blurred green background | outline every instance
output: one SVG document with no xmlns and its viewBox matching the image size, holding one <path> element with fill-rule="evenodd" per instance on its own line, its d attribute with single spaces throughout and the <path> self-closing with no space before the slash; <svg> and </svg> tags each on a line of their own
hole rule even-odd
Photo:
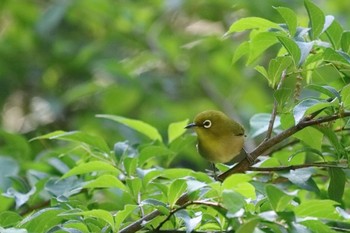
<svg viewBox="0 0 350 233">
<path fill-rule="evenodd" d="M 259 16 L 278 22 L 283 22 L 272 6 L 285 6 L 294 9 L 298 14 L 303 25 L 307 25 L 307 16 L 301 0 L 296 1 L 268 0 L 241 1 L 218 0 L 214 1 L 192 0 L 147 0 L 143 1 L 103 0 L 67 0 L 45 1 L 2 0 L 0 4 L 0 92 L 1 128 L 9 132 L 22 134 L 28 139 L 56 130 L 82 130 L 88 133 L 102 135 L 112 147 L 115 142 L 126 139 L 135 143 L 143 139 L 139 134 L 121 125 L 95 117 L 96 114 L 112 114 L 142 120 L 156 127 L 166 137 L 167 128 L 170 123 L 186 119 L 192 119 L 196 113 L 206 109 L 220 109 L 244 124 L 249 132 L 249 118 L 256 113 L 271 111 L 273 99 L 271 91 L 260 74 L 251 67 L 246 67 L 244 59 L 232 65 L 231 60 L 236 48 L 245 37 L 247 33 L 239 33 L 226 38 L 222 37 L 232 23 L 239 18 L 250 16 Z M 314 0 L 325 13 L 334 15 L 342 24 L 345 29 L 350 27 L 350 1 L 339 0 L 329 1 Z M 264 65 L 274 54 L 270 53 L 256 63 Z M 189 148 L 188 153 L 195 154 L 195 149 Z M 278 48 L 271 47 L 271 52 Z M 32 151 L 33 157 L 38 152 Z"/>
</svg>

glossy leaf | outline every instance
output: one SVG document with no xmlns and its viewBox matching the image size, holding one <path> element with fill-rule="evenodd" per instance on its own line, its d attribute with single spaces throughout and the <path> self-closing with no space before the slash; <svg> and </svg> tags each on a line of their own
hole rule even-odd
<svg viewBox="0 0 350 233">
<path fill-rule="evenodd" d="M 289 38 L 284 36 L 277 36 L 278 39 L 285 49 L 286 49 L 293 59 L 295 65 L 297 66 L 300 64 L 301 58 L 301 52 L 299 47 L 296 42 Z"/>
<path fill-rule="evenodd" d="M 350 53 L 350 31 L 345 31 L 342 33 L 341 40 L 341 45 L 342 51 L 348 54 Z"/>
<path fill-rule="evenodd" d="M 107 172 L 118 175 L 120 172 L 115 167 L 108 163 L 99 161 L 93 161 L 89 162 L 80 164 L 72 169 L 62 176 L 62 179 L 69 177 L 69 176 L 78 175 L 84 174 L 96 171 L 105 172 Z"/>
<path fill-rule="evenodd" d="M 292 64 L 293 60 L 289 56 L 285 56 L 283 57 L 278 57 L 274 59 L 271 60 L 269 64 L 268 73 L 269 80 L 271 84 L 272 87 L 275 88 L 281 78 L 283 72 Z"/>
<path fill-rule="evenodd" d="M 249 49 L 249 55 L 247 63 L 248 65 L 253 63 L 258 57 L 270 47 L 278 42 L 275 35 L 273 33 L 269 32 L 263 32 L 259 33 L 251 39 Z"/>
<path fill-rule="evenodd" d="M 254 29 L 265 30 L 272 28 L 279 29 L 281 29 L 279 25 L 266 19 L 257 17 L 246 17 L 248 18 L 243 18 L 238 20 L 231 25 L 226 35 L 231 33 L 238 32 L 246 30 Z"/>
<path fill-rule="evenodd" d="M 312 2 L 309 0 L 305 0 L 304 3 L 306 9 L 309 17 L 309 24 L 311 28 L 310 35 L 312 40 L 314 40 L 318 38 L 322 32 L 324 27 L 325 21 L 325 17 L 321 9 Z"/>
<path fill-rule="evenodd" d="M 54 207 L 50 208 L 45 208 L 34 213 L 26 217 L 20 222 L 18 226 L 20 227 L 24 227 L 30 232 L 45 232 L 49 229 L 57 224 L 59 224 L 64 218 L 58 214 L 64 213 L 62 212 L 66 211 L 62 209 L 57 207 Z"/>
<path fill-rule="evenodd" d="M 229 217 L 230 215 L 234 216 L 235 214 L 236 213 L 243 208 L 246 202 L 245 201 L 243 196 L 237 192 L 235 192 L 231 190 L 224 190 L 222 193 L 222 205 L 227 209 L 229 213 L 228 212 Z"/>
<path fill-rule="evenodd" d="M 186 132 L 185 126 L 188 124 L 189 120 L 187 118 L 186 120 L 178 122 L 171 123 L 168 128 L 168 142 L 169 144 L 182 135 Z"/>
<path fill-rule="evenodd" d="M 342 35 L 343 31 L 343 29 L 339 22 L 335 20 L 333 20 L 332 24 L 329 26 L 325 32 L 331 43 L 334 49 L 339 49 Z"/>
<path fill-rule="evenodd" d="M 295 198 L 292 196 L 288 195 L 275 186 L 273 185 L 267 185 L 265 188 L 266 194 L 269 200 L 272 207 L 276 212 L 285 211 L 286 209 L 291 203 L 290 202 Z"/>
<path fill-rule="evenodd" d="M 124 209 L 117 212 L 114 217 L 115 227 L 115 232 L 118 232 L 120 229 L 125 219 L 127 219 L 130 214 L 134 211 L 140 207 L 137 205 L 130 205 L 128 204 L 124 206 Z"/>
<path fill-rule="evenodd" d="M 267 131 L 269 122 L 271 117 L 270 114 L 261 113 L 253 116 L 250 120 L 251 132 L 250 130 L 251 137 L 255 137 L 264 133 Z M 277 116 L 275 121 L 274 128 L 276 128 L 280 126 L 280 118 Z"/>
<path fill-rule="evenodd" d="M 173 155 L 174 153 L 173 151 L 163 146 L 148 146 L 141 150 L 139 157 L 139 164 L 142 165 L 146 163 L 147 161 L 152 159 L 153 158 L 158 158 L 158 162 L 160 157 Z"/>
<path fill-rule="evenodd" d="M 86 184 L 85 183 L 84 188 L 118 188 L 124 191 L 126 191 L 127 190 L 124 184 L 115 176 L 107 174 L 105 174 L 98 177 L 94 180 L 90 181 Z"/>
<path fill-rule="evenodd" d="M 174 206 L 176 202 L 182 194 L 184 194 L 187 188 L 187 184 L 185 180 L 181 179 L 178 179 L 171 183 L 171 184 L 169 188 L 168 195 L 168 201 L 171 207 L 173 207 Z"/>
<path fill-rule="evenodd" d="M 297 24 L 297 16 L 293 10 L 289 8 L 283 7 L 275 7 L 275 8 L 283 18 L 288 27 L 290 34 L 293 37 L 296 32 Z"/>
<path fill-rule="evenodd" d="M 328 192 L 329 198 L 340 203 L 342 202 L 342 197 L 343 197 L 346 179 L 344 171 L 340 168 L 329 168 L 328 170 L 330 177 L 330 181 L 328 189 Z"/>
<path fill-rule="evenodd" d="M 133 129 L 146 136 L 152 140 L 155 140 L 162 141 L 162 138 L 157 129 L 150 125 L 142 121 L 138 120 L 131 119 L 119 116 L 111 115 L 97 115 L 97 117 L 108 119 L 112 120 L 125 125 Z"/>
<path fill-rule="evenodd" d="M 335 209 L 335 205 L 338 205 L 338 203 L 334 201 L 330 200 L 307 200 L 309 201 L 305 201 L 295 208 L 294 210 L 297 216 L 302 217 L 312 217 L 331 220 L 341 220 L 341 218 L 339 214 Z"/>
<path fill-rule="evenodd" d="M 333 104 L 329 102 L 325 101 L 315 100 L 317 99 L 306 99 L 302 101 L 297 105 L 296 105 L 293 111 L 295 122 L 298 123 L 303 117 L 307 115 L 326 108 L 332 106 Z"/>
<path fill-rule="evenodd" d="M 341 102 L 341 97 L 338 91 L 334 88 L 330 86 L 324 86 L 312 84 L 308 85 L 307 84 L 306 88 L 311 89 L 326 95 L 331 98 L 333 99 L 336 98 Z"/>
<path fill-rule="evenodd" d="M 232 63 L 236 63 L 241 57 L 249 53 L 250 43 L 246 41 L 242 43 L 238 46 L 233 55 L 232 62 Z"/>
<path fill-rule="evenodd" d="M 322 143 L 324 134 L 315 128 L 311 127 L 307 127 L 303 129 L 294 134 L 293 136 L 297 138 L 307 145 L 316 150 L 321 151 Z"/>
</svg>

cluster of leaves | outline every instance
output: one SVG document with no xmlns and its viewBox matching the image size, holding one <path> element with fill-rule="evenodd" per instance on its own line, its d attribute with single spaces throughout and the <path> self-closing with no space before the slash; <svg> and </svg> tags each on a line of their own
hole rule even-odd
<svg viewBox="0 0 350 233">
<path fill-rule="evenodd" d="M 233 58 L 234 62 L 246 54 L 248 65 L 256 63 L 269 48 L 278 47 L 278 52 L 268 64 L 256 65 L 256 69 L 265 77 L 274 95 L 275 103 L 271 114 L 257 114 L 251 118 L 251 138 L 267 134 L 266 138 L 276 137 L 306 119 L 325 119 L 329 116 L 335 116 L 328 123 L 304 128 L 271 150 L 270 157 L 263 158 L 255 167 L 268 170 L 272 167 L 296 165 L 306 163 L 316 166 L 273 172 L 253 172 L 231 175 L 222 182 L 216 181 L 208 174 L 182 168 L 169 168 L 169 164 L 187 143 L 192 143 L 195 139 L 190 135 L 184 135 L 184 127 L 188 121 L 177 122 L 169 125 L 167 139 L 163 138 L 156 128 L 141 121 L 112 115 L 98 115 L 99 118 L 107 119 L 126 125 L 144 135 L 146 140 L 138 146 L 126 141 L 116 142 L 112 151 L 104 138 L 79 131 L 66 132 L 58 131 L 37 137 L 31 143 L 45 142 L 49 139 L 59 142 L 54 147 L 43 151 L 33 162 L 30 157 L 30 144 L 21 136 L 0 132 L 4 144 L 0 153 L 13 155 L 0 157 L 0 188 L 2 192 L 0 199 L 0 231 L 6 232 L 133 232 L 140 230 L 217 231 L 252 232 L 257 229 L 263 232 L 283 232 L 287 231 L 314 232 L 334 232 L 338 229 L 349 228 L 350 189 L 347 182 L 350 177 L 347 154 L 350 143 L 347 130 L 348 126 L 350 87 L 348 83 L 350 36 L 332 16 L 327 16 L 312 2 L 304 0 L 309 20 L 308 28 L 299 26 L 298 18 L 291 9 L 280 7 L 276 8 L 284 20 L 285 24 L 278 24 L 262 18 L 241 18 L 230 27 L 228 34 L 250 30 L 249 39 L 240 45 Z M 226 171 L 230 167 L 218 165 L 220 171 Z M 328 165 L 326 169 L 322 167 L 317 168 L 317 164 Z M 30 168 L 23 172 L 20 167 Z"/>
</svg>

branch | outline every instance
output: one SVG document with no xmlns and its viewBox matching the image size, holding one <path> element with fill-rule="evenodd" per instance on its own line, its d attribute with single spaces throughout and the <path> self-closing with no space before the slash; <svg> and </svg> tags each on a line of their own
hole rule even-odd
<svg viewBox="0 0 350 233">
<path fill-rule="evenodd" d="M 345 112 L 340 115 L 338 114 L 322 117 L 315 119 L 309 117 L 311 116 L 304 117 L 300 122 L 286 130 L 275 136 L 269 139 L 264 141 L 256 148 L 252 152 L 248 154 L 250 158 L 254 160 L 275 145 L 281 142 L 292 135 L 306 127 L 321 124 L 327 122 L 333 121 L 338 119 L 350 116 L 350 112 Z M 232 174 L 241 173 L 248 170 L 250 166 L 248 159 L 246 158 L 234 167 L 223 173 L 218 176 L 218 180 L 222 181 Z"/>
<path fill-rule="evenodd" d="M 274 101 L 273 111 L 272 109 L 271 117 L 269 123 L 267 132 L 265 140 L 269 140 L 267 139 L 271 138 L 272 133 L 274 124 L 276 118 L 277 112 L 278 103 L 276 99 Z M 286 74 L 286 70 L 284 70 L 281 75 L 281 78 L 276 89 L 276 91 L 280 89 L 287 75 Z"/>
<path fill-rule="evenodd" d="M 158 232 L 160 231 L 160 229 L 164 224 L 166 222 L 177 212 L 180 210 L 185 209 L 189 206 L 192 205 L 203 205 L 215 207 L 219 207 L 224 208 L 220 205 L 221 204 L 216 202 L 198 201 L 190 201 L 179 207 L 171 211 L 169 215 L 161 222 L 155 230 Z"/>
<path fill-rule="evenodd" d="M 345 166 L 340 166 L 337 164 L 333 164 L 321 162 L 322 163 L 315 163 L 303 164 L 286 166 L 272 167 L 249 167 L 248 170 L 253 171 L 265 171 L 269 172 L 274 171 L 293 170 L 304 168 L 311 167 L 334 168 L 348 168 L 348 166 L 344 165 Z"/>
</svg>

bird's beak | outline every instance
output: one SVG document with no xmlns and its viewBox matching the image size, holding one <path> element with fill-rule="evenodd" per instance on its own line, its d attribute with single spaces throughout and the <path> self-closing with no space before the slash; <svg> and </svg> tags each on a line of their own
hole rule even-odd
<svg viewBox="0 0 350 233">
<path fill-rule="evenodd" d="M 184 127 L 187 129 L 197 126 L 196 123 L 191 123 L 186 126 Z"/>
</svg>

